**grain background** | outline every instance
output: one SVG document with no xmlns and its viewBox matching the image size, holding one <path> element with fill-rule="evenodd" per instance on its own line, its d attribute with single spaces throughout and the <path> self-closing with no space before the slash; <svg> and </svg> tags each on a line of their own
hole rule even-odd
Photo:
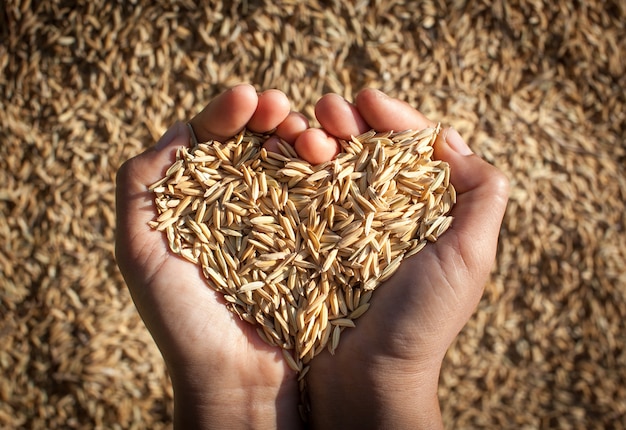
<svg viewBox="0 0 626 430">
<path fill-rule="evenodd" d="M 415 105 L 431 117 L 455 125 L 476 152 L 506 172 L 513 190 L 503 225 L 498 259 L 477 313 L 449 351 L 442 370 L 440 398 L 448 428 L 624 428 L 626 417 L 626 251 L 624 202 L 626 198 L 626 7 L 623 1 L 456 0 L 452 1 L 235 1 L 231 2 L 107 1 L 6 1 L 0 2 L 0 408 L 0 428 L 161 428 L 171 426 L 172 392 L 158 352 L 136 314 L 113 258 L 114 175 L 121 162 L 152 144 L 175 119 L 187 119 L 216 94 L 238 82 L 252 82 L 258 89 L 279 88 L 287 93 L 295 108 L 311 116 L 313 103 L 323 93 L 334 91 L 350 99 L 359 88 L 373 86 Z"/>
</svg>

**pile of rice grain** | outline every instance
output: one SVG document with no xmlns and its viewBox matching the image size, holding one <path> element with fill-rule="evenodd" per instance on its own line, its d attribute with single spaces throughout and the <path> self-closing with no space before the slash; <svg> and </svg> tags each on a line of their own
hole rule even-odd
<svg viewBox="0 0 626 430">
<path fill-rule="evenodd" d="M 216 141 L 178 150 L 177 159 L 163 178 L 149 188 L 154 191 L 159 215 L 150 225 L 166 234 L 171 251 L 200 266 L 210 286 L 222 293 L 230 307 L 243 320 L 259 325 L 258 333 L 265 342 L 282 348 L 288 364 L 303 377 L 308 369 L 307 363 L 327 346 L 332 354 L 337 347 L 342 329 L 355 326 L 354 320 L 367 311 L 373 290 L 396 271 L 403 259 L 420 251 L 428 241 L 435 241 L 450 225 L 452 218 L 448 215 L 457 198 L 451 182 L 448 163 L 432 159 L 433 145 L 440 131 L 438 126 L 418 131 L 376 133 L 372 131 L 342 142 L 343 151 L 332 161 L 314 166 L 300 159 L 289 144 L 281 143 L 279 154 L 261 149 L 266 136 L 244 131 L 224 144 Z"/>
<path fill-rule="evenodd" d="M 375 87 L 416 107 L 426 115 L 454 125 L 475 153 L 507 173 L 512 191 L 501 232 L 497 261 L 477 310 L 449 350 L 443 363 L 438 394 L 446 427 L 458 429 L 626 429 L 626 211 L 626 2 L 620 0 L 554 1 L 545 0 L 361 1 L 320 0 L 280 2 L 270 0 L 194 1 L 8 0 L 0 6 L 0 349 L 0 428 L 152 429 L 171 428 L 173 404 L 171 386 L 161 355 L 138 315 L 116 266 L 113 249 L 115 172 L 124 161 L 152 145 L 175 120 L 184 121 L 231 85 L 249 81 L 259 90 L 275 88 L 285 91 L 294 109 L 314 120 L 314 104 L 324 93 L 335 92 L 349 100 L 363 87 Z"/>
</svg>

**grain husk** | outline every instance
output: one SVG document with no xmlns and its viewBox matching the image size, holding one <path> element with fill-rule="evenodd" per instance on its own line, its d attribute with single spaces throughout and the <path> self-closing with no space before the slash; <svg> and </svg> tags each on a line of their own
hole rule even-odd
<svg viewBox="0 0 626 430">
<path fill-rule="evenodd" d="M 226 303 L 236 315 L 251 315 L 260 326 L 263 341 L 290 350 L 289 366 L 295 370 L 304 371 L 313 357 L 323 350 L 332 338 L 329 349 L 333 354 L 338 346 L 339 330 L 356 327 L 354 320 L 366 312 L 370 303 L 353 302 L 354 291 L 372 291 L 392 276 L 407 253 L 415 254 L 429 241 L 435 241 L 451 224 L 450 212 L 455 202 L 455 190 L 442 178 L 449 177 L 449 164 L 431 158 L 432 149 L 441 129 L 439 125 L 426 130 L 381 133 L 369 132 L 340 143 L 345 150 L 331 162 L 314 166 L 300 159 L 287 142 L 279 144 L 279 158 L 263 149 L 263 143 L 269 136 L 245 131 L 224 142 L 212 141 L 178 149 L 176 159 L 162 178 L 148 188 L 153 191 L 158 215 L 149 224 L 158 231 L 170 231 L 167 236 L 172 252 L 201 267 L 209 286 L 228 297 Z M 246 237 L 248 245 L 244 250 L 223 246 L 234 237 Z M 401 249 L 393 259 L 381 253 L 383 247 Z M 295 314 L 294 321 L 276 312 L 280 302 L 286 315 Z M 205 220 L 197 211 L 213 213 L 212 220 Z M 338 221 L 351 211 L 350 223 Z M 259 182 L 272 184 L 261 193 Z M 240 189 L 236 194 L 221 192 L 227 189 Z M 365 181 L 354 182 L 355 175 Z M 346 298 L 335 305 L 337 297 Z M 427 207 L 417 212 L 413 207 Z M 200 170 L 206 175 L 193 175 Z M 204 194 L 194 190 L 207 189 Z M 413 188 L 412 183 L 423 184 Z"/>
<path fill-rule="evenodd" d="M 315 125 L 314 104 L 323 93 L 336 92 L 351 101 L 362 87 L 375 87 L 454 127 L 466 138 L 475 153 L 505 171 L 513 189 L 501 233 L 496 262 L 478 309 L 446 355 L 439 384 L 439 399 L 447 428 L 506 428 L 621 429 L 626 412 L 626 327 L 625 164 L 626 12 L 623 1 L 480 1 L 262 2 L 236 0 L 229 2 L 100 1 L 78 2 L 7 0 L 0 8 L 0 365 L 0 428 L 172 428 L 172 391 L 162 358 L 136 313 L 114 260 L 114 177 L 121 163 L 152 145 L 175 120 L 188 121 L 209 100 L 235 83 L 252 82 L 259 91 L 278 87 Z M 343 296 L 332 299 L 329 315 L 347 305 Z"/>
</svg>

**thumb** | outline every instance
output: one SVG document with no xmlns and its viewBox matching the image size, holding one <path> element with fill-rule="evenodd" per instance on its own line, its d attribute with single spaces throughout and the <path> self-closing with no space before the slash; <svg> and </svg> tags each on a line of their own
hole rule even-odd
<svg viewBox="0 0 626 430">
<path fill-rule="evenodd" d="M 188 145 L 189 139 L 189 131 L 183 122 L 176 122 L 161 138 L 156 145 L 137 156 L 126 161 L 118 171 L 116 179 L 116 216 L 117 220 L 116 237 L 116 254 L 120 268 L 124 274 L 126 264 L 132 263 L 132 259 L 147 251 L 146 246 L 148 242 L 162 235 L 154 235 L 154 231 L 148 226 L 148 222 L 154 218 L 155 212 L 153 200 L 154 196 L 147 188 L 164 176 L 167 169 L 174 161 L 177 147 Z"/>
<path fill-rule="evenodd" d="M 451 181 L 457 192 L 457 202 L 451 214 L 454 218 L 451 229 L 455 234 L 444 234 L 440 239 L 442 246 L 449 240 L 457 251 L 468 274 L 478 281 L 485 282 L 493 264 L 497 246 L 497 241 L 508 198 L 509 190 L 508 180 L 502 172 L 473 153 L 464 140 L 454 128 L 447 128 L 435 146 L 435 157 L 449 163 L 450 167 Z"/>
</svg>

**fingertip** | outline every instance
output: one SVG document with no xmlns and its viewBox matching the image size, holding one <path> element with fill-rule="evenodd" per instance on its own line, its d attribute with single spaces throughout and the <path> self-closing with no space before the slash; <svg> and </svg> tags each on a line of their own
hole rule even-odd
<svg viewBox="0 0 626 430">
<path fill-rule="evenodd" d="M 386 103 L 392 100 L 387 94 L 377 89 L 373 88 L 364 88 L 356 94 L 354 103 L 358 108 L 371 106 L 377 103 L 381 102 Z"/>
<path fill-rule="evenodd" d="M 320 164 L 332 160 L 340 151 L 340 146 L 336 139 L 321 129 L 307 129 L 296 139 L 295 146 L 296 151 L 301 158 L 312 164 Z"/>
<path fill-rule="evenodd" d="M 255 93 L 256 95 L 256 90 L 254 86 L 248 83 L 241 83 L 235 85 L 229 89 L 224 92 L 244 92 L 250 94 Z"/>
<path fill-rule="evenodd" d="M 472 151 L 460 134 L 453 128 L 447 128 L 440 135 L 434 147 L 434 157 L 448 163 L 450 167 L 451 182 L 459 194 L 465 193 L 482 187 L 488 189 L 493 196 L 500 197 L 506 201 L 509 193 L 509 181 L 502 171 L 476 155 Z"/>
<path fill-rule="evenodd" d="M 263 91 L 260 93 L 258 93 L 258 97 L 261 98 L 272 98 L 275 102 L 279 101 L 283 101 L 285 104 L 289 105 L 289 101 L 288 98 L 284 92 L 280 90 L 275 88 L 271 88 Z"/>
<path fill-rule="evenodd" d="M 355 136 L 363 133 L 369 130 L 370 128 L 355 106 L 337 94 L 330 93 L 321 97 L 315 105 L 315 114 L 322 127 L 329 133 L 341 139 L 350 139 L 351 136 Z"/>
<path fill-rule="evenodd" d="M 214 139 L 222 140 L 227 137 L 233 136 L 243 129 L 253 116 L 257 108 L 258 102 L 258 97 L 255 88 L 249 84 L 239 84 L 222 93 L 216 97 L 199 113 L 189 121 L 192 125 L 199 142 L 205 142 Z"/>
<path fill-rule="evenodd" d="M 459 154 L 463 156 L 473 155 L 472 151 L 469 147 L 466 142 L 457 131 L 452 127 L 450 127 L 445 129 L 442 137 L 450 147 L 452 149 Z"/>
<path fill-rule="evenodd" d="M 304 131 L 308 129 L 309 123 L 305 116 L 297 112 L 290 112 L 288 116 L 277 127 L 273 135 L 264 142 L 263 146 L 267 151 L 276 152 L 280 152 L 279 142 L 282 140 L 292 146 L 294 146 L 297 139 Z"/>
<path fill-rule="evenodd" d="M 309 128 L 309 121 L 303 114 L 296 112 L 290 112 L 286 118 L 279 124 L 275 131 L 275 135 L 282 139 L 291 145 L 294 145 L 299 135 Z"/>
<path fill-rule="evenodd" d="M 267 151 L 276 153 L 280 153 L 279 142 L 280 138 L 276 136 L 272 136 L 266 140 L 263 144 L 263 149 L 264 147 Z"/>
<path fill-rule="evenodd" d="M 216 100 L 222 96 L 226 99 L 226 101 L 234 102 L 238 104 L 243 104 L 248 105 L 252 104 L 256 107 L 258 100 L 259 96 L 254 86 L 246 83 L 241 83 L 243 84 L 238 84 L 227 90 L 218 96 Z"/>
<path fill-rule="evenodd" d="M 275 89 L 271 89 L 263 92 L 258 95 L 258 102 L 254 113 L 246 126 L 253 131 L 264 132 L 271 130 L 275 128 L 284 121 L 289 114 L 290 110 L 290 103 L 288 98 L 282 91 Z"/>
<path fill-rule="evenodd" d="M 363 118 L 372 128 L 378 131 L 401 131 L 409 129 L 419 130 L 435 126 L 436 124 L 406 102 L 391 97 L 379 90 L 371 88 L 360 90 L 355 99 L 355 103 L 356 107 Z"/>
<path fill-rule="evenodd" d="M 355 102 L 362 100 L 374 98 L 385 99 L 390 98 L 387 94 L 377 89 L 373 88 L 362 88 L 357 94 L 355 98 Z"/>
</svg>

